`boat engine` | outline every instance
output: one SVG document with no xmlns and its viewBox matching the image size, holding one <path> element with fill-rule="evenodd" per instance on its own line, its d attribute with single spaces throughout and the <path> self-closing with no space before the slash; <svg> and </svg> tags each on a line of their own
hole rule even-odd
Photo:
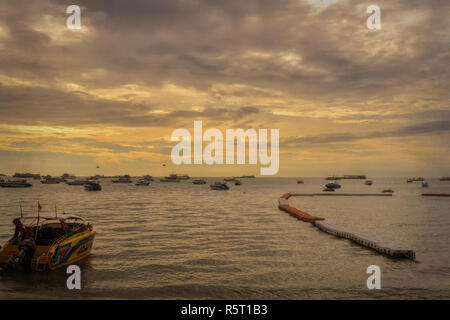
<svg viewBox="0 0 450 320">
<path fill-rule="evenodd" d="M 36 248 L 36 244 L 34 239 L 30 237 L 23 239 L 18 246 L 19 252 L 19 253 L 14 256 L 11 263 L 10 267 L 14 269 L 23 270 L 29 269 L 31 264 L 32 259 Z"/>
</svg>

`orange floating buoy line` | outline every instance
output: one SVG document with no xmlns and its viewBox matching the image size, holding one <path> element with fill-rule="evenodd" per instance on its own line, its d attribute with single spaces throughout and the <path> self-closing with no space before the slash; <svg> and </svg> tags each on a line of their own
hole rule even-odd
<svg viewBox="0 0 450 320">
<path fill-rule="evenodd" d="M 397 258 L 407 258 L 415 261 L 415 251 L 401 247 L 395 244 L 378 239 L 361 233 L 352 231 L 346 228 L 334 225 L 325 220 L 324 218 L 313 216 L 294 207 L 290 206 L 288 199 L 296 194 L 286 193 L 279 198 L 279 209 L 286 212 L 296 218 L 305 222 L 310 222 L 320 230 L 338 237 L 348 239 L 360 245 L 371 249 L 382 254 Z"/>
<path fill-rule="evenodd" d="M 279 200 L 279 209 L 284 211 L 288 213 L 292 216 L 296 218 L 305 222 L 309 222 L 313 223 L 315 221 L 320 220 L 324 220 L 326 219 L 314 216 L 309 215 L 309 214 L 299 210 L 297 208 L 290 206 L 288 200 L 292 195 L 293 194 L 287 193 L 283 195 L 282 195 Z"/>
</svg>

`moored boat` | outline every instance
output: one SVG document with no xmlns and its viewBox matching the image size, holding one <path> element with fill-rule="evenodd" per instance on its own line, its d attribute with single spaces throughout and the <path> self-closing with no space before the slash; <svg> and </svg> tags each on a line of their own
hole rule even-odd
<svg viewBox="0 0 450 320">
<path fill-rule="evenodd" d="M 423 188 L 427 188 L 429 186 L 427 182 L 423 181 L 425 182 L 422 182 L 422 186 Z"/>
<path fill-rule="evenodd" d="M 90 182 L 84 185 L 86 191 L 101 191 L 102 189 L 101 184 L 97 182 L 91 181 Z"/>
<path fill-rule="evenodd" d="M 159 180 L 162 182 L 180 182 L 180 178 L 175 174 L 169 174 L 171 175 L 165 177 L 165 178 Z"/>
<path fill-rule="evenodd" d="M 238 185 L 242 185 L 242 182 L 239 180 L 237 180 L 233 183 L 237 186 Z"/>
<path fill-rule="evenodd" d="M 28 183 L 26 179 L 16 179 L 14 180 L 2 181 L 0 182 L 0 186 L 3 188 L 23 188 L 30 187 L 33 185 L 29 183 Z"/>
<path fill-rule="evenodd" d="M 300 179 L 298 179 L 297 182 L 297 184 L 304 184 L 304 181 Z"/>
<path fill-rule="evenodd" d="M 334 189 L 341 188 L 341 185 L 335 182 L 331 183 L 329 183 L 324 186 L 327 188 Z"/>
<path fill-rule="evenodd" d="M 213 183 L 215 184 L 210 185 L 210 188 L 213 190 L 229 190 L 229 188 L 227 184 L 226 183 L 218 182 Z"/>
<path fill-rule="evenodd" d="M 114 183 L 131 183 L 133 182 L 130 177 L 129 175 L 124 175 L 124 176 L 117 178 L 119 179 L 113 180 L 111 181 Z"/>
<path fill-rule="evenodd" d="M 58 184 L 62 181 L 58 178 L 51 177 L 47 177 L 43 180 L 41 180 L 41 183 L 44 184 Z"/>
<path fill-rule="evenodd" d="M 96 233 L 94 228 L 91 224 L 87 223 L 80 217 L 68 214 L 64 214 L 59 217 L 48 217 L 44 216 L 36 217 L 26 217 L 16 218 L 13 222 L 16 228 L 14 235 L 0 250 L 0 267 L 6 270 L 27 270 L 38 271 L 53 270 L 60 267 L 73 264 L 87 257 L 91 251 Z"/>
<path fill-rule="evenodd" d="M 204 179 L 196 179 L 191 183 L 195 184 L 199 184 L 198 185 L 202 184 L 206 184 L 206 180 Z"/>
<path fill-rule="evenodd" d="M 90 182 L 89 180 L 73 180 L 71 181 L 66 181 L 66 184 L 69 185 L 84 185 Z"/>
<path fill-rule="evenodd" d="M 135 185 L 138 186 L 148 186 L 150 183 L 151 182 L 145 179 L 139 179 L 136 183 Z"/>
<path fill-rule="evenodd" d="M 366 180 L 365 183 L 365 185 L 372 185 L 373 184 L 372 180 Z"/>
</svg>

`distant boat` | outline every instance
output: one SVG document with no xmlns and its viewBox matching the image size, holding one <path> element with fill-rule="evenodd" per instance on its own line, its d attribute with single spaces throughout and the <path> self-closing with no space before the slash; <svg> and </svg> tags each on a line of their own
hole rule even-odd
<svg viewBox="0 0 450 320">
<path fill-rule="evenodd" d="M 129 175 L 125 175 L 121 177 L 118 178 L 120 179 L 112 180 L 113 183 L 132 183 L 133 181 L 131 180 Z"/>
<path fill-rule="evenodd" d="M 255 178 L 255 176 L 253 175 L 245 175 L 243 176 L 238 176 L 233 178 Z"/>
<path fill-rule="evenodd" d="M 212 185 L 210 185 L 210 188 L 213 190 L 229 190 L 229 188 L 227 184 L 225 183 L 220 182 L 216 182 Z"/>
<path fill-rule="evenodd" d="M 3 188 L 24 188 L 33 186 L 24 179 L 19 179 L 21 180 L 12 180 L 4 181 L 0 182 L 0 186 Z"/>
<path fill-rule="evenodd" d="M 330 176 L 325 178 L 325 180 L 332 180 L 349 179 L 366 179 L 368 178 L 364 175 L 345 175 L 343 176 Z"/>
<path fill-rule="evenodd" d="M 426 182 L 422 182 L 422 186 L 423 188 L 427 188 L 428 187 L 428 183 Z"/>
<path fill-rule="evenodd" d="M 304 181 L 300 179 L 298 179 L 297 182 L 297 184 L 304 184 Z"/>
<path fill-rule="evenodd" d="M 321 191 L 328 192 L 334 192 L 335 191 L 334 188 L 332 188 L 326 187 L 328 188 L 325 188 Z"/>
<path fill-rule="evenodd" d="M 364 175 L 344 175 L 344 176 L 340 178 L 342 179 L 366 179 L 366 176 Z"/>
<path fill-rule="evenodd" d="M 369 186 L 373 184 L 372 180 L 366 180 L 365 183 L 365 185 L 369 185 Z"/>
<path fill-rule="evenodd" d="M 60 179 L 59 178 L 47 177 L 46 179 L 39 181 L 43 184 L 58 184 L 60 183 Z"/>
<path fill-rule="evenodd" d="M 90 182 L 89 180 L 74 180 L 70 181 L 66 181 L 66 184 L 69 185 L 82 185 L 86 184 Z"/>
<path fill-rule="evenodd" d="M 450 181 L 450 177 L 443 177 L 439 179 L 441 180 L 439 181 Z"/>
<path fill-rule="evenodd" d="M 146 179 L 139 179 L 135 185 L 138 186 L 148 186 L 150 183 L 150 181 Z"/>
<path fill-rule="evenodd" d="M 90 181 L 89 183 L 85 184 L 85 187 L 84 185 L 86 191 L 101 191 L 102 189 L 101 185 L 100 184 L 96 182 Z"/>
<path fill-rule="evenodd" d="M 184 180 L 189 180 L 190 178 L 190 176 L 186 174 L 182 174 L 180 175 L 175 175 L 179 178 L 177 179 Z"/>
<path fill-rule="evenodd" d="M 154 181 L 153 177 L 150 175 L 147 175 L 143 176 L 143 178 L 144 179 L 148 181 Z"/>
<path fill-rule="evenodd" d="M 408 178 L 407 181 L 407 183 L 412 183 L 414 180 L 410 178 Z"/>
<path fill-rule="evenodd" d="M 15 178 L 27 178 L 40 179 L 41 177 L 41 175 L 40 174 L 24 173 L 16 173 L 12 176 Z"/>
<path fill-rule="evenodd" d="M 408 184 L 410 182 L 420 181 L 424 181 L 424 178 L 422 177 L 414 177 L 412 178 L 408 178 L 407 180 Z"/>
<path fill-rule="evenodd" d="M 165 177 L 165 178 L 159 180 L 162 182 L 180 182 L 180 181 L 179 177 L 175 174 L 170 174 L 170 175 Z"/>
<path fill-rule="evenodd" d="M 204 179 L 196 179 L 191 183 L 200 185 L 202 184 L 206 184 L 206 180 Z"/>
<path fill-rule="evenodd" d="M 235 180 L 234 184 L 237 185 L 242 185 L 242 182 L 239 180 Z"/>
<path fill-rule="evenodd" d="M 383 193 L 393 193 L 395 192 L 391 189 L 386 189 L 381 192 Z"/>
<path fill-rule="evenodd" d="M 224 178 L 224 181 L 236 181 L 236 177 L 231 177 L 233 178 Z"/>
<path fill-rule="evenodd" d="M 333 182 L 334 183 L 329 183 L 325 185 L 327 187 L 325 188 L 336 189 L 341 188 L 341 185 L 337 183 Z"/>
<path fill-rule="evenodd" d="M 64 173 L 61 177 L 61 179 L 65 180 L 70 179 L 76 179 L 76 176 L 75 175 L 67 174 L 69 173 Z"/>
</svg>

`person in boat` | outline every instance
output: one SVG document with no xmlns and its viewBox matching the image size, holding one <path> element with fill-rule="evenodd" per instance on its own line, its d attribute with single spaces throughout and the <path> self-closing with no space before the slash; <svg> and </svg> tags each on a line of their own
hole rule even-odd
<svg viewBox="0 0 450 320">
<path fill-rule="evenodd" d="M 80 230 L 81 228 L 82 230 L 82 226 L 72 227 L 70 227 L 67 223 L 66 224 L 64 219 L 60 218 L 59 220 L 62 226 L 62 227 L 66 234 L 68 236 L 75 232 Z"/>
<path fill-rule="evenodd" d="M 75 231 L 66 224 L 64 219 L 60 218 L 59 220 L 61 224 L 64 231 L 65 231 L 66 235 L 69 235 L 73 233 Z"/>
<path fill-rule="evenodd" d="M 17 238 L 20 234 L 24 234 L 25 233 L 25 229 L 22 223 L 19 218 L 17 218 L 13 220 L 13 224 L 15 225 L 15 231 L 13 237 L 10 239 L 14 239 Z"/>
</svg>

